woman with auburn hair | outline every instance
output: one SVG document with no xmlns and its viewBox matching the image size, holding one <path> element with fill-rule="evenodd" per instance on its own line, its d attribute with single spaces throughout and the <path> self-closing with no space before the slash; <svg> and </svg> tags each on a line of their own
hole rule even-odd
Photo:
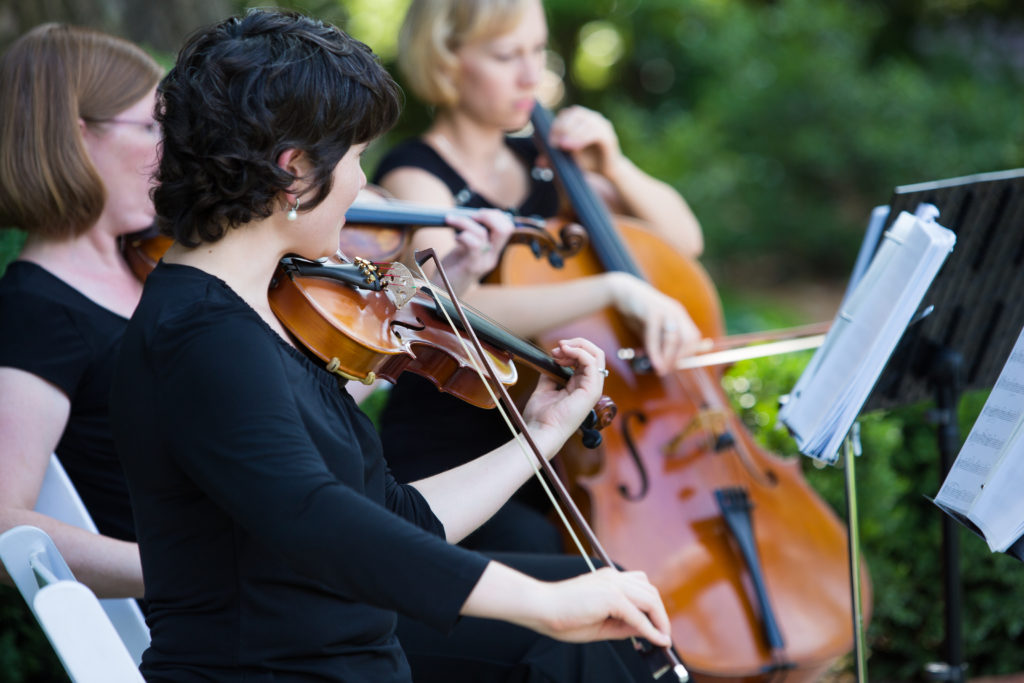
<svg viewBox="0 0 1024 683">
<path fill-rule="evenodd" d="M 565 653 L 553 672 L 500 662 L 489 680 L 623 681 L 633 676 L 606 640 L 627 651 L 631 635 L 667 646 L 667 616 L 655 588 L 639 573 L 608 569 L 560 580 L 539 580 L 497 561 L 453 545 L 489 516 L 532 471 L 512 440 L 462 467 L 404 486 L 390 476 L 377 434 L 337 376 L 304 352 L 271 309 L 269 289 L 283 255 L 316 259 L 336 253 L 345 213 L 366 181 L 359 158 L 369 142 L 391 126 L 399 113 L 398 89 L 367 47 L 333 27 L 292 12 L 255 10 L 194 33 L 159 86 L 157 115 L 163 134 L 154 200 L 160 230 L 176 240 L 146 281 L 144 293 L 123 337 L 110 396 L 114 437 L 132 497 L 153 639 L 141 666 L 148 681 L 260 680 L 412 681 L 412 675 L 394 627 L 399 612 L 442 631 L 457 628 L 486 646 L 501 645 L 490 626 L 500 621 L 534 638 L 515 642 Z M 523 411 L 536 441 L 549 458 L 575 430 L 601 394 L 604 355 L 587 341 L 563 340 L 553 353 L 558 363 L 575 370 L 564 390 L 542 381 Z M 463 670 L 453 669 L 446 681 L 478 680 L 479 649 L 463 652 Z"/>
<path fill-rule="evenodd" d="M 0 225 L 17 227 L 28 234 L 23 250 L 0 280 L 0 485 L 0 531 L 22 524 L 38 525 L 52 537 L 77 577 L 101 596 L 142 596 L 142 579 L 126 484 L 114 449 L 108 416 L 108 398 L 117 346 L 143 289 L 120 254 L 119 237 L 150 227 L 155 213 L 149 196 L 150 176 L 156 161 L 159 128 L 153 118 L 154 91 L 163 71 L 144 51 L 127 41 L 89 29 L 59 24 L 43 24 L 14 41 L 0 61 Z M 102 534 L 98 536 L 32 511 L 52 453 L 56 452 Z"/>
<path fill-rule="evenodd" d="M 411 90 L 436 111 L 432 122 L 421 137 L 404 142 L 390 152 L 377 169 L 374 181 L 399 199 L 446 206 L 497 207 L 522 215 L 555 216 L 560 202 L 549 170 L 540 164 L 533 140 L 508 135 L 527 126 L 544 74 L 548 32 L 541 0 L 413 0 L 403 23 L 399 44 L 399 65 Z M 669 373 L 675 361 L 693 351 L 700 335 L 681 304 L 627 273 L 610 272 L 556 284 L 514 287 L 479 283 L 464 293 L 465 300 L 521 337 L 530 337 L 611 305 L 636 327 L 656 371 Z M 700 227 L 684 199 L 673 188 L 647 175 L 622 154 L 612 125 L 598 113 L 575 105 L 559 112 L 552 125 L 552 144 L 575 155 L 587 172 L 587 178 L 614 211 L 639 218 L 683 253 L 696 257 L 704 247 Z M 504 425 L 493 411 L 479 410 L 437 393 L 429 381 L 403 376 L 391 392 L 382 417 L 382 434 L 394 473 L 401 481 L 427 476 L 470 459 L 503 438 Z M 543 513 L 546 503 L 528 488 L 469 540 L 468 544 L 479 549 L 558 552 L 562 539 Z M 422 228 L 413 239 L 413 249 L 431 246 L 444 255 L 453 243 L 450 231 Z M 412 444 L 422 444 L 429 434 L 431 447 L 409 456 Z"/>
</svg>

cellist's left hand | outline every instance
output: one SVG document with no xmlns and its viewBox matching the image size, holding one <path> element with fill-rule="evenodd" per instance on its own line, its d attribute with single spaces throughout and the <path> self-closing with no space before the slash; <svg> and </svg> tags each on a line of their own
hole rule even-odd
<svg viewBox="0 0 1024 683">
<path fill-rule="evenodd" d="M 617 167 L 624 162 L 625 158 L 621 151 L 618 138 L 611 122 L 599 113 L 575 104 L 558 112 L 551 125 L 551 141 L 556 147 L 572 154 L 583 168 L 609 178 L 613 176 Z"/>
</svg>

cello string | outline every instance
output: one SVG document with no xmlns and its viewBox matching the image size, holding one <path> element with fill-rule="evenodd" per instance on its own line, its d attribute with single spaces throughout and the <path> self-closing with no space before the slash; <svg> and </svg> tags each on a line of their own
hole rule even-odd
<svg viewBox="0 0 1024 683">
<path fill-rule="evenodd" d="M 463 349 L 473 368 L 479 376 L 495 405 L 496 409 L 510 431 L 545 493 L 562 522 L 570 537 L 591 572 L 596 572 L 596 568 L 560 505 L 542 473 L 533 455 L 529 450 L 522 435 L 517 432 L 502 403 L 496 395 L 493 388 L 484 373 L 476 353 L 472 352 L 468 344 L 458 330 L 454 322 L 445 308 L 439 307 Z M 418 261 L 414 261 L 417 269 L 426 282 L 426 276 Z M 482 362 L 489 362 L 485 358 Z M 441 268 L 438 262 L 436 267 Z"/>
</svg>

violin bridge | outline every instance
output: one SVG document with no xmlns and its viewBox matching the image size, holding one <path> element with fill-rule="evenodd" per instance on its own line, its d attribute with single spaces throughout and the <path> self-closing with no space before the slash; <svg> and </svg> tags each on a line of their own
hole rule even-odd
<svg viewBox="0 0 1024 683">
<path fill-rule="evenodd" d="M 385 291 L 395 306 L 400 309 L 414 297 L 417 290 L 416 280 L 406 266 L 398 262 L 392 262 L 384 267 L 380 272 L 381 281 Z"/>
</svg>

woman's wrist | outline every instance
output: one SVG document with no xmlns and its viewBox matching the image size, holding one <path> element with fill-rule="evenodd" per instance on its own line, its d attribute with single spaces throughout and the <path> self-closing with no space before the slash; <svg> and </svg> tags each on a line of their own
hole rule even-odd
<svg viewBox="0 0 1024 683">
<path fill-rule="evenodd" d="M 526 427 L 533 441 L 547 460 L 551 460 L 561 449 L 564 444 L 580 425 L 557 424 L 553 425 L 537 420 L 527 420 Z"/>
<path fill-rule="evenodd" d="M 548 584 L 513 569 L 492 559 L 486 568 L 465 602 L 461 611 L 462 615 L 504 620 L 528 628 L 539 631 L 544 628 L 549 620 L 547 613 L 549 601 L 546 597 Z"/>
<path fill-rule="evenodd" d="M 613 272 L 606 274 L 609 278 L 607 285 L 609 289 L 611 298 L 610 305 L 623 314 L 629 316 L 638 317 L 642 313 L 638 308 L 638 301 L 637 286 L 640 281 L 630 274 L 621 272 Z"/>
<path fill-rule="evenodd" d="M 614 159 L 610 160 L 604 167 L 601 174 L 619 191 L 628 184 L 630 175 L 636 173 L 640 170 L 630 159 L 620 152 Z"/>
</svg>

